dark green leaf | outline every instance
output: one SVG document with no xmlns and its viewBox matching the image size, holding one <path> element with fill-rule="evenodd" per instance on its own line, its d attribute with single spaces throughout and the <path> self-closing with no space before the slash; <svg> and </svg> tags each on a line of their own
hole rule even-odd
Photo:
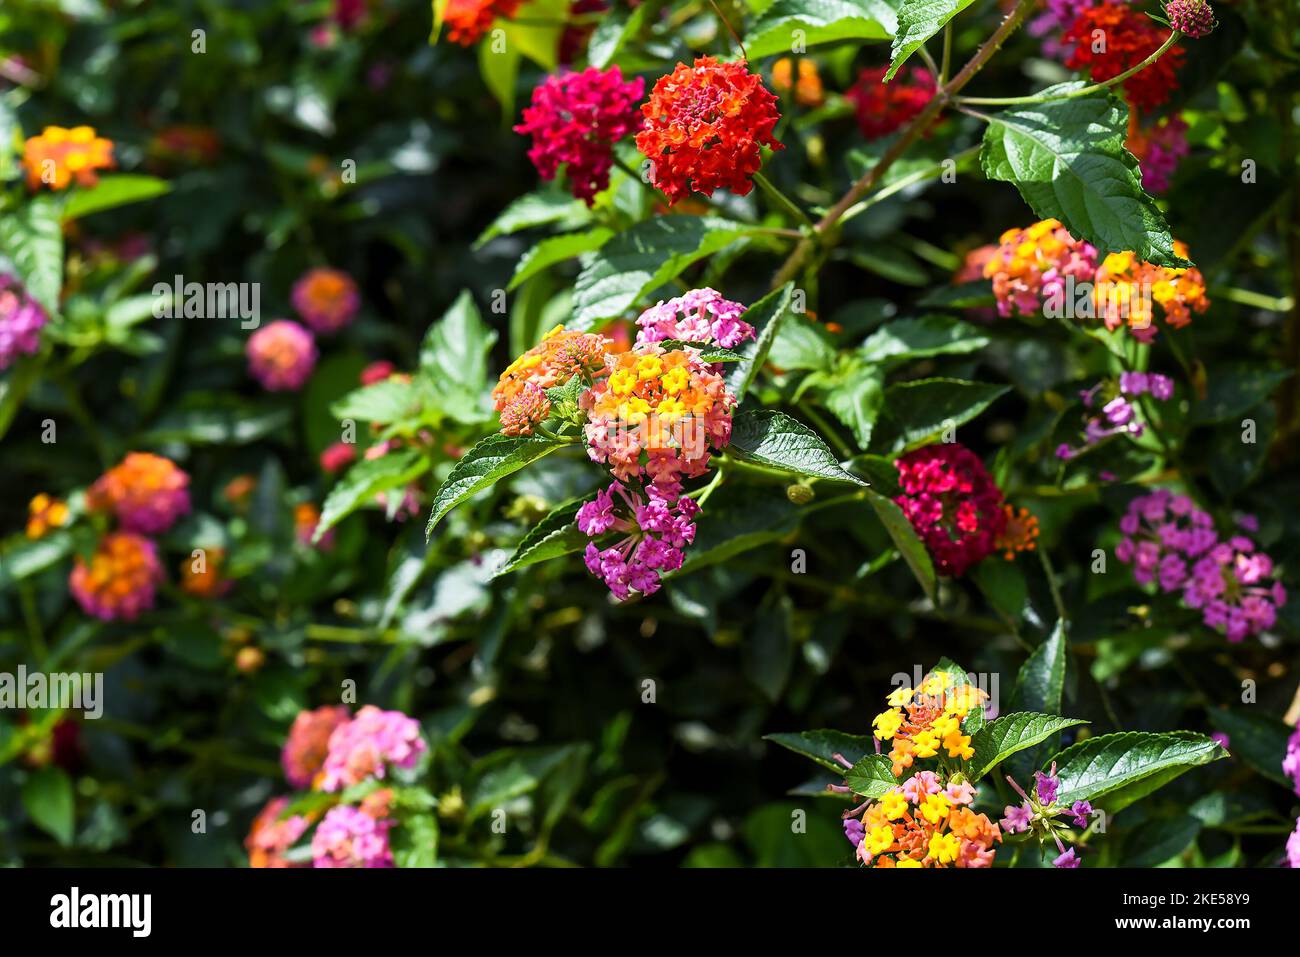
<svg viewBox="0 0 1300 957">
<path fill-rule="evenodd" d="M 375 459 L 364 459 L 351 467 L 333 487 L 322 505 L 320 518 L 312 540 L 317 542 L 342 519 L 374 499 L 378 493 L 406 485 L 428 470 L 428 460 L 419 449 L 400 449 Z"/>
<path fill-rule="evenodd" d="M 1071 719 L 1053 715 L 1021 712 L 1003 716 L 986 725 L 973 736 L 971 744 L 976 753 L 970 760 L 967 772 L 972 781 L 977 781 L 1009 756 L 1038 744 L 1067 727 L 1088 723 L 1080 719 Z"/>
<path fill-rule="evenodd" d="M 439 521 L 454 507 L 472 495 L 559 448 L 563 445 L 540 436 L 510 436 L 494 434 L 480 441 L 465 454 L 452 470 L 434 497 L 426 533 L 426 540 Z"/>
<path fill-rule="evenodd" d="M 837 773 L 844 773 L 849 769 L 833 759 L 833 755 L 840 754 L 849 762 L 856 763 L 865 755 L 875 752 L 870 737 L 846 734 L 838 731 L 823 729 L 793 733 L 780 733 L 765 735 L 764 739 L 777 744 L 814 761 L 823 767 Z"/>
<path fill-rule="evenodd" d="M 1228 753 L 1210 738 L 1188 732 L 1153 733 L 1139 732 L 1124 732 L 1085 739 L 1060 752 L 1054 759 L 1061 784 L 1057 800 L 1064 805 L 1081 800 L 1095 801 L 1106 796 L 1107 809 L 1114 813 L 1194 767 L 1227 757 Z"/>
<path fill-rule="evenodd" d="M 827 445 L 815 432 L 781 412 L 769 410 L 754 410 L 741 413 L 734 418 L 731 440 L 727 453 L 733 458 L 796 475 L 804 475 L 865 486 L 865 482 L 843 469 Z"/>
<path fill-rule="evenodd" d="M 493 577 L 498 577 L 534 564 L 583 550 L 592 539 L 579 529 L 574 519 L 582 503 L 579 499 L 560 505 L 553 509 L 526 533 L 513 553 L 494 573 Z"/>
</svg>

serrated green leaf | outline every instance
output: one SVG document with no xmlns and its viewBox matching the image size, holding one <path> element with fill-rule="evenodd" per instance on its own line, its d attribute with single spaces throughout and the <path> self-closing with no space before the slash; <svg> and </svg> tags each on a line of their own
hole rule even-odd
<svg viewBox="0 0 1300 957">
<path fill-rule="evenodd" d="M 63 280 L 63 237 L 59 202 L 50 196 L 38 195 L 15 210 L 9 211 L 0 216 L 0 260 L 7 259 L 28 294 L 52 315 L 58 313 Z"/>
<path fill-rule="evenodd" d="M 891 500 L 868 489 L 867 501 L 874 511 L 928 598 L 933 602 L 937 593 L 937 578 L 933 563 L 928 551 L 920 540 L 910 522 L 899 507 Z"/>
<path fill-rule="evenodd" d="M 587 231 L 567 234 L 543 239 L 523 254 L 507 287 L 507 291 L 512 291 L 529 278 L 555 264 L 601 248 L 614 234 L 608 227 L 598 227 Z"/>
<path fill-rule="evenodd" d="M 580 499 L 561 504 L 553 509 L 526 533 L 513 553 L 493 574 L 495 578 L 534 564 L 583 550 L 591 539 L 577 527 L 575 519 L 577 512 L 583 503 Z"/>
<path fill-rule="evenodd" d="M 885 390 L 885 415 L 877 435 L 883 430 L 891 452 L 900 453 L 929 444 L 937 439 L 949 428 L 955 428 L 977 417 L 997 399 L 1010 390 L 1008 386 L 946 378 L 932 378 L 894 384 Z"/>
<path fill-rule="evenodd" d="M 481 422 L 489 418 L 489 410 L 484 399 L 488 387 L 487 356 L 497 338 L 497 333 L 485 324 L 469 292 L 463 291 L 446 313 L 430 327 L 420 348 L 420 370 L 434 392 L 434 401 L 441 411 L 457 421 L 469 424 Z"/>
<path fill-rule="evenodd" d="M 406 381 L 393 377 L 350 391 L 330 407 L 331 414 L 338 419 L 352 419 L 363 422 L 389 423 L 398 422 L 418 411 L 418 386 L 415 380 Z"/>
<path fill-rule="evenodd" d="M 846 772 L 846 783 L 854 793 L 865 798 L 879 799 L 900 783 L 892 774 L 892 764 L 889 758 L 880 754 L 868 754 L 856 762 L 853 767 Z"/>
<path fill-rule="evenodd" d="M 870 736 L 859 736 L 826 729 L 792 733 L 779 733 L 764 735 L 765 739 L 812 760 L 823 767 L 837 773 L 845 773 L 848 769 L 833 759 L 833 755 L 838 753 L 848 761 L 855 764 L 866 755 L 874 751 Z"/>
<path fill-rule="evenodd" d="M 735 416 L 727 454 L 739 460 L 789 473 L 866 486 L 865 482 L 845 470 L 827 445 L 814 431 L 781 412 L 770 410 L 751 410 Z"/>
<path fill-rule="evenodd" d="M 322 505 L 320 518 L 312 540 L 317 541 L 341 520 L 373 499 L 376 494 L 408 484 L 429 469 L 428 459 L 417 449 L 401 449 L 375 459 L 364 459 L 352 466 L 332 489 Z"/>
<path fill-rule="evenodd" d="M 515 233 L 525 229 L 546 225 L 556 225 L 563 229 L 575 228 L 589 221 L 592 216 L 584 203 L 558 188 L 554 188 L 524 195 L 513 201 L 476 239 L 473 248 L 478 249 L 494 238 Z"/>
<path fill-rule="evenodd" d="M 658 217 L 639 223 L 614 238 L 593 254 L 575 283 L 573 329 L 585 331 L 595 327 L 605 320 L 615 318 L 639 303 L 643 296 L 676 277 L 690 265 L 749 233 L 752 227 L 716 217 L 679 215 Z"/>
<path fill-rule="evenodd" d="M 694 349 L 699 352 L 702 360 L 708 362 L 738 362 L 743 360 L 744 356 L 735 350 L 707 343 L 694 343 L 681 340 L 665 339 L 655 344 L 666 350 Z"/>
<path fill-rule="evenodd" d="M 1157 819 L 1137 830 L 1125 844 L 1122 865 L 1127 868 L 1149 868 L 1161 865 L 1182 854 L 1191 846 L 1200 832 L 1202 825 L 1200 820 L 1190 814 L 1183 814 L 1172 817 Z"/>
<path fill-rule="evenodd" d="M 971 745 L 975 752 L 968 765 L 967 772 L 972 781 L 977 781 L 1009 756 L 1038 744 L 1065 728 L 1087 723 L 1081 719 L 1072 719 L 1054 715 L 1021 712 L 1003 716 L 987 724 L 972 737 Z"/>
<path fill-rule="evenodd" d="M 896 12 L 897 0 L 776 0 L 760 16 L 745 38 L 745 48 L 751 60 L 776 54 L 790 53 L 792 31 L 800 30 L 806 47 L 844 40 L 884 40 L 894 33 L 897 23 Z"/>
<path fill-rule="evenodd" d="M 880 370 L 861 364 L 853 366 L 847 374 L 834 380 L 825 387 L 823 399 L 827 407 L 837 419 L 852 431 L 861 448 L 866 449 L 870 444 L 876 422 L 884 404 L 884 382 Z"/>
<path fill-rule="evenodd" d="M 739 344 L 737 350 L 743 358 L 739 364 L 725 371 L 725 379 L 728 388 L 738 401 L 742 401 L 759 371 L 764 364 L 789 312 L 794 292 L 794 282 L 788 282 L 784 286 L 770 292 L 747 309 L 740 319 L 755 328 L 755 339 Z"/>
<path fill-rule="evenodd" d="M 1094 801 L 1109 796 L 1106 806 L 1113 813 L 1192 768 L 1227 756 L 1228 752 L 1206 736 L 1185 732 L 1155 733 L 1139 732 L 1124 732 L 1085 739 L 1060 752 L 1054 759 L 1060 781 L 1059 804 L 1070 804 L 1080 800 Z"/>
<path fill-rule="evenodd" d="M 1287 743 L 1292 730 L 1286 723 L 1272 715 L 1260 714 L 1253 707 L 1233 709 L 1223 708 L 1209 708 L 1208 712 L 1212 728 L 1227 735 L 1229 739 L 1228 751 L 1235 757 L 1240 757 L 1259 773 L 1284 787 L 1291 787 L 1291 782 L 1282 771 L 1282 764 L 1287 751 Z"/>
<path fill-rule="evenodd" d="M 952 18 L 972 4 L 973 0 L 902 0 L 897 16 L 898 24 L 891 50 L 891 65 L 885 77 L 886 82 L 892 79 L 904 62 L 927 41 L 941 31 Z"/>
<path fill-rule="evenodd" d="M 497 433 L 481 440 L 466 453 L 452 470 L 435 495 L 426 529 L 426 539 L 430 536 L 435 526 L 451 509 L 472 495 L 563 446 L 562 444 L 540 436 L 509 436 Z"/>
<path fill-rule="evenodd" d="M 947 354 L 962 354 L 976 351 L 988 345 L 990 339 L 980 330 L 971 324 L 944 316 L 928 315 L 916 319 L 892 321 L 883 326 L 864 342 L 858 353 L 861 358 L 869 362 L 902 361 Z"/>
<path fill-rule="evenodd" d="M 601 69 L 608 67 L 627 43 L 640 32 L 650 11 L 659 9 L 655 3 L 643 3 L 631 10 L 616 6 L 607 12 L 596 25 L 588 42 L 588 64 Z"/>
<path fill-rule="evenodd" d="M 1066 668 L 1066 651 L 1067 643 L 1064 622 L 1058 621 L 1052 632 L 1045 641 L 1037 647 L 1019 671 L 1011 699 L 1011 709 L 1060 715 Z"/>
<path fill-rule="evenodd" d="M 1129 250 L 1145 261 L 1169 267 L 1185 267 L 1191 264 L 1175 255 L 1169 225 L 1151 197 L 1142 189 L 1142 173 L 1137 159 L 1125 149 L 1128 127 L 1128 109 L 1120 100 L 1105 93 L 1018 107 L 993 115 L 984 136 L 981 163 L 988 178 L 1014 183 L 1039 219 L 1059 219 L 1074 237 L 1093 243 L 1102 255 Z M 1048 88 L 1044 95 L 1079 89 L 1083 84 L 1069 83 Z"/>
</svg>

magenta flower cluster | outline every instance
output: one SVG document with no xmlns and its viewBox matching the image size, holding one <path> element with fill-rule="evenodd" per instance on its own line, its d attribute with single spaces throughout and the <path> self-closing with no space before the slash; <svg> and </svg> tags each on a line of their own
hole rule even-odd
<svg viewBox="0 0 1300 957">
<path fill-rule="evenodd" d="M 1133 565 L 1135 580 L 1144 585 L 1155 582 L 1163 593 L 1180 592 L 1184 605 L 1201 613 L 1204 624 L 1226 635 L 1229 640 L 1236 643 L 1273 627 L 1277 608 L 1285 605 L 1287 595 L 1282 583 L 1275 579 L 1273 561 L 1246 536 L 1239 533 L 1221 541 L 1210 516 L 1196 507 L 1189 497 L 1158 490 L 1133 500 L 1119 525 L 1124 537 L 1116 547 L 1116 556 L 1124 563 Z"/>
<path fill-rule="evenodd" d="M 636 345 L 652 344 L 666 340 L 675 340 L 696 344 L 714 344 L 729 349 L 755 337 L 754 327 L 741 319 L 746 310 L 743 304 L 728 300 L 710 287 L 691 290 L 680 297 L 660 302 L 642 313 L 636 321 L 639 328 Z"/>
<path fill-rule="evenodd" d="M 1006 806 L 1000 825 L 1008 835 L 1036 830 L 1044 837 L 1051 837 L 1057 845 L 1058 855 L 1053 861 L 1053 867 L 1070 869 L 1079 867 L 1081 860 L 1074 847 L 1066 848 L 1057 830 L 1062 826 L 1054 820 L 1062 815 L 1074 826 L 1080 829 L 1087 829 L 1088 817 L 1094 811 L 1087 800 L 1076 801 L 1067 807 L 1057 804 L 1060 782 L 1054 762 L 1049 772 L 1035 771 L 1032 794 L 1026 793 L 1014 779 L 1007 775 L 1007 781 L 1023 799 L 1020 804 Z"/>
<path fill-rule="evenodd" d="M 314 868 L 392 868 L 394 864 L 388 833 L 393 824 L 390 819 L 373 817 L 360 809 L 349 805 L 339 805 L 330 809 L 315 831 L 311 844 Z"/>
<path fill-rule="evenodd" d="M 48 316 L 43 307 L 27 295 L 18 281 L 10 275 L 0 275 L 0 370 L 5 369 L 21 355 L 36 353 L 39 348 L 39 333 L 48 321 Z"/>
<path fill-rule="evenodd" d="M 1149 133 L 1141 164 L 1143 175 L 1143 188 L 1150 192 L 1163 193 L 1169 189 L 1174 175 L 1182 159 L 1189 155 L 1190 149 L 1187 136 L 1189 128 L 1187 122 L 1178 116 L 1171 116 L 1162 121 Z"/>
<path fill-rule="evenodd" d="M 530 106 L 523 110 L 521 123 L 513 127 L 516 132 L 531 136 L 533 143 L 528 155 L 543 179 L 554 180 L 561 165 L 565 165 L 571 193 L 591 206 L 596 194 L 608 187 L 614 143 L 642 126 L 643 118 L 638 104 L 644 93 L 644 81 L 640 76 L 624 82 L 620 67 L 613 66 L 604 71 L 591 66 L 579 73 L 570 72 L 551 75 L 534 89 Z"/>
<path fill-rule="evenodd" d="M 1158 401 L 1167 401 L 1173 396 L 1174 386 L 1172 379 L 1160 374 L 1140 372 L 1123 372 L 1116 383 L 1112 380 L 1105 380 L 1079 393 L 1086 408 L 1097 411 L 1089 416 L 1085 425 L 1083 447 L 1075 447 L 1063 442 L 1056 450 L 1057 457 L 1065 462 L 1072 459 L 1088 449 L 1113 436 L 1127 434 L 1138 438 L 1145 430 L 1145 424 L 1139 417 L 1133 400 L 1148 393 Z"/>
<path fill-rule="evenodd" d="M 384 778 L 387 765 L 409 770 L 428 748 L 421 736 L 418 722 L 397 711 L 385 711 L 367 704 L 359 710 L 352 720 L 338 726 L 330 735 L 321 788 L 327 792 L 335 792 L 371 777 Z"/>
<path fill-rule="evenodd" d="M 683 562 L 683 550 L 696 537 L 694 519 L 700 508 L 690 497 L 680 496 L 670 501 L 656 485 L 647 486 L 647 497 L 615 480 L 592 501 L 584 504 L 578 511 L 577 523 L 580 530 L 594 539 L 615 531 L 623 536 L 617 543 L 604 549 L 591 542 L 586 546 L 585 561 L 588 569 L 603 580 L 617 599 L 625 600 L 633 590 L 647 596 L 659 590 L 661 573 L 678 570 Z"/>
</svg>

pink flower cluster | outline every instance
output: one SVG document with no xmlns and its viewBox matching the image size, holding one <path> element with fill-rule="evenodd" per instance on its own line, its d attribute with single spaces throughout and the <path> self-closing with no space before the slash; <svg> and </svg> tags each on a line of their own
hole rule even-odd
<svg viewBox="0 0 1300 957">
<path fill-rule="evenodd" d="M 361 707 L 352 720 L 338 726 L 331 733 L 320 786 L 322 791 L 335 792 L 371 777 L 384 778 L 387 764 L 406 769 L 414 766 L 427 747 L 421 736 L 418 722 L 397 711 L 385 711 L 371 705 Z"/>
<path fill-rule="evenodd" d="M 640 76 L 624 82 L 619 66 L 612 66 L 605 70 L 589 67 L 580 73 L 568 72 L 552 75 L 534 88 L 531 105 L 523 110 L 521 123 L 514 127 L 514 131 L 533 137 L 529 157 L 544 180 L 553 180 L 562 164 L 567 166 L 567 178 L 573 195 L 592 206 L 596 194 L 608 187 L 615 142 L 642 127 L 642 116 L 637 104 L 644 93 L 644 81 Z"/>
<path fill-rule="evenodd" d="M 1062 460 L 1069 460 L 1103 441 L 1116 435 L 1128 434 L 1138 438 L 1145 430 L 1145 423 L 1138 417 L 1136 405 L 1130 401 L 1148 393 L 1158 401 L 1168 401 L 1173 395 L 1174 387 L 1173 380 L 1163 374 L 1139 372 L 1123 372 L 1116 383 L 1110 380 L 1103 380 L 1090 389 L 1081 391 L 1080 396 L 1086 408 L 1092 410 L 1100 406 L 1100 412 L 1089 415 L 1084 430 L 1084 446 L 1079 449 L 1063 443 L 1056 449 L 1056 456 Z"/>
<path fill-rule="evenodd" d="M 1284 774 L 1291 779 L 1297 796 L 1300 796 L 1300 726 L 1296 727 L 1288 740 L 1286 753 L 1282 766 Z"/>
<path fill-rule="evenodd" d="M 740 318 L 746 310 L 743 304 L 725 299 L 715 290 L 706 287 L 689 291 L 682 296 L 658 304 L 644 311 L 635 322 L 640 327 L 636 340 L 636 345 L 646 345 L 669 339 L 696 344 L 714 344 L 729 349 L 755 337 L 755 329 Z"/>
<path fill-rule="evenodd" d="M 1163 120 L 1148 132 L 1138 134 L 1138 140 L 1129 147 L 1137 146 L 1135 153 L 1139 158 L 1143 174 L 1143 187 L 1150 192 L 1163 193 L 1169 189 L 1174 175 L 1182 159 L 1189 155 L 1190 149 L 1187 137 L 1189 124 L 1179 116 L 1172 116 Z"/>
<path fill-rule="evenodd" d="M 1047 58 L 1063 58 L 1067 51 L 1058 36 L 1069 27 L 1083 10 L 1097 6 L 1100 0 L 1045 0 L 1046 9 L 1028 22 L 1027 31 L 1034 37 L 1044 37 L 1042 51 Z"/>
<path fill-rule="evenodd" d="M 277 320 L 255 331 L 247 340 L 246 351 L 250 373 L 267 391 L 296 391 L 302 388 L 313 371 L 318 355 L 314 339 L 310 331 L 292 320 Z"/>
<path fill-rule="evenodd" d="M 27 296 L 20 283 L 12 276 L 0 275 L 0 370 L 7 368 L 19 355 L 36 353 L 39 348 L 39 333 L 48 321 L 48 315 L 39 303 Z"/>
<path fill-rule="evenodd" d="M 1002 493 L 977 455 L 959 443 L 939 443 L 920 448 L 896 460 L 901 493 L 895 500 L 929 551 L 940 574 L 958 577 L 993 552 L 1006 521 Z"/>
<path fill-rule="evenodd" d="M 1275 578 L 1271 557 L 1257 550 L 1253 540 L 1241 534 L 1220 541 L 1211 516 L 1196 507 L 1190 498 L 1161 489 L 1133 500 L 1119 526 L 1124 536 L 1116 548 L 1116 557 L 1133 566 L 1135 579 L 1144 586 L 1154 581 L 1164 593 L 1179 592 L 1186 607 L 1200 611 L 1204 623 L 1237 642 L 1273 627 L 1277 609 L 1286 603 L 1286 590 Z"/>
<path fill-rule="evenodd" d="M 346 706 L 338 705 L 302 711 L 295 718 L 282 750 L 281 761 L 286 778 L 294 787 L 303 788 L 310 786 L 323 765 L 329 750 L 329 741 L 335 729 L 351 720 Z"/>
<path fill-rule="evenodd" d="M 614 531 L 624 536 L 618 543 L 602 550 L 593 541 L 587 544 L 584 561 L 592 574 L 602 578 L 616 599 L 625 600 L 633 590 L 647 596 L 660 588 L 660 574 L 681 568 L 684 550 L 695 538 L 694 518 L 700 508 L 690 497 L 678 496 L 673 500 L 663 497 L 653 484 L 648 487 L 646 497 L 614 480 L 607 489 L 598 492 L 595 500 L 584 504 L 578 511 L 577 523 L 581 531 L 593 539 Z"/>
<path fill-rule="evenodd" d="M 1074 239 L 1059 221 L 1050 219 L 1038 222 L 1024 229 L 1009 229 L 1000 236 L 998 247 L 985 264 L 985 276 L 992 279 L 999 316 L 1042 314 L 1044 300 L 1062 297 L 1069 291 L 1067 277 L 1074 277 L 1076 282 L 1092 282 L 1097 271 L 1099 251 L 1088 242 Z"/>
<path fill-rule="evenodd" d="M 392 868 L 394 864 L 388 833 L 393 824 L 390 819 L 373 817 L 361 809 L 348 805 L 338 805 L 329 810 L 314 833 L 311 844 L 314 868 Z"/>
</svg>

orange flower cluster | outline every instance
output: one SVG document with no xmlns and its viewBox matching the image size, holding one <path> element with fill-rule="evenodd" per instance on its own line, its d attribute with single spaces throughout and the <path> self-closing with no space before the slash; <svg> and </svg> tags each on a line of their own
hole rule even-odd
<svg viewBox="0 0 1300 957">
<path fill-rule="evenodd" d="M 211 548 L 206 550 L 201 561 L 194 557 L 185 558 L 180 565 L 181 578 L 180 586 L 183 592 L 195 597 L 208 599 L 219 597 L 228 591 L 233 582 L 222 577 L 221 571 L 225 553 L 219 549 Z"/>
<path fill-rule="evenodd" d="M 105 535 L 88 563 L 78 556 L 68 582 L 73 596 L 87 613 L 103 620 L 134 620 L 140 612 L 153 606 L 156 585 L 164 578 L 154 542 L 142 536 L 129 532 L 116 532 Z"/>
<path fill-rule="evenodd" d="M 528 385 L 544 390 L 565 383 L 578 373 L 589 380 L 602 374 L 606 366 L 606 351 L 610 341 L 598 334 L 566 331 L 563 325 L 557 325 L 544 336 L 541 342 L 513 361 L 501 375 L 492 393 L 495 409 L 498 413 L 523 393 Z"/>
<path fill-rule="evenodd" d="M 27 538 L 34 540 L 39 539 L 52 530 L 67 525 L 69 518 L 69 509 L 65 502 L 43 493 L 34 497 L 29 504 L 29 516 L 26 528 Z"/>
<path fill-rule="evenodd" d="M 995 548 L 1003 553 L 1006 560 L 1011 561 L 1021 552 L 1035 550 L 1040 531 L 1038 519 L 1027 508 L 1004 505 L 1006 520 L 1002 533 L 996 539 Z"/>
<path fill-rule="evenodd" d="M 113 167 L 112 141 L 97 136 L 93 127 L 80 126 L 69 129 L 48 125 L 39 136 L 29 137 L 25 144 L 23 164 L 27 172 L 27 182 L 30 189 L 37 190 L 43 183 L 53 190 L 64 190 L 75 180 L 78 186 L 93 187 L 98 181 L 96 170 Z"/>
<path fill-rule="evenodd" d="M 812 59 L 802 58 L 797 61 L 797 80 L 794 75 L 795 71 L 794 62 L 790 57 L 783 57 L 774 64 L 772 70 L 772 85 L 779 93 L 786 94 L 793 92 L 795 101 L 801 106 L 814 107 L 820 105 L 824 100 L 824 89 L 816 64 Z"/>
<path fill-rule="evenodd" d="M 862 833 L 857 845 L 857 857 L 863 864 L 880 868 L 984 868 L 991 867 L 995 853 L 993 844 L 1002 840 L 1001 828 L 984 814 L 977 814 L 967 806 L 974 800 L 975 788 L 967 782 L 951 783 L 944 789 L 935 773 L 926 771 L 915 775 L 867 807 L 863 814 L 860 827 L 853 827 L 853 838 Z M 846 822 L 846 831 L 857 822 Z"/>
<path fill-rule="evenodd" d="M 161 533 L 171 527 L 179 517 L 190 511 L 189 476 L 168 458 L 151 453 L 132 452 L 118 465 L 105 472 L 87 492 L 87 506 L 95 511 L 112 510 L 124 529 L 151 535 Z"/>
<path fill-rule="evenodd" d="M 463 46 L 470 46 L 487 33 L 496 17 L 510 19 L 515 13 L 523 0 L 448 0 L 444 14 L 444 22 L 447 28 L 449 40 Z"/>
<path fill-rule="evenodd" d="M 672 205 L 692 190 L 709 196 L 722 187 L 742 196 L 752 191 L 752 177 L 762 166 L 761 146 L 783 149 L 772 133 L 780 117 L 776 96 L 764 87 L 760 76 L 750 72 L 744 62 L 720 63 L 710 56 L 699 57 L 691 67 L 679 62 L 673 72 L 659 79 L 642 110 L 646 118 L 645 129 L 636 136 L 637 147 L 651 162 L 652 184 L 664 192 Z"/>
<path fill-rule="evenodd" d="M 894 776 L 899 776 L 917 760 L 934 757 L 944 750 L 949 758 L 967 760 L 974 755 L 970 736 L 962 733 L 961 724 L 972 709 L 983 706 L 988 693 L 968 683 L 958 685 L 954 676 L 945 672 L 933 672 L 923 680 L 919 689 L 898 688 L 888 696 L 889 709 L 877 715 L 872 722 L 875 737 L 880 741 L 893 740 L 893 747 L 889 754 Z"/>
<path fill-rule="evenodd" d="M 1173 328 L 1183 328 L 1192 322 L 1192 313 L 1203 314 L 1210 306 L 1203 277 L 1198 269 L 1175 269 L 1151 264 L 1140 260 L 1131 252 L 1109 254 L 1098 268 L 1094 294 L 1099 316 L 1103 318 L 1108 329 L 1118 329 L 1126 320 L 1135 337 L 1144 340 L 1154 338 L 1156 331 L 1152 307 L 1153 302 L 1161 306 L 1165 321 Z M 1175 241 L 1174 254 L 1184 259 L 1190 257 L 1185 243 Z"/>
</svg>

